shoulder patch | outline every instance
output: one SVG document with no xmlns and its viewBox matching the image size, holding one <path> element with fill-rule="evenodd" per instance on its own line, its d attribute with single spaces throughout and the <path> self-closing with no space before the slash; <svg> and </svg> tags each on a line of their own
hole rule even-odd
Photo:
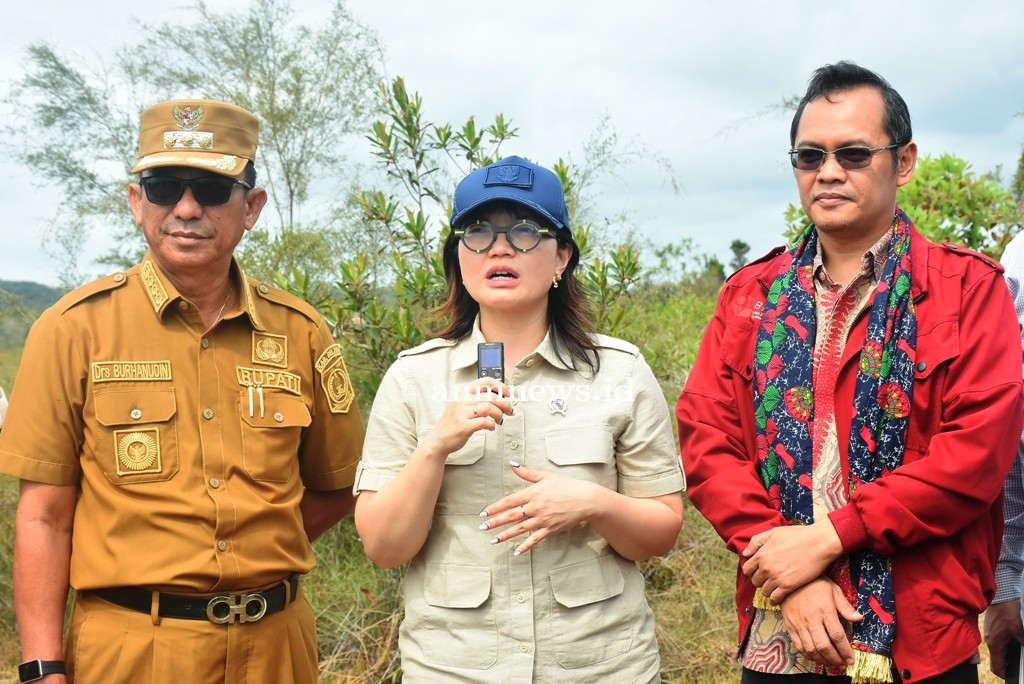
<svg viewBox="0 0 1024 684">
<path fill-rule="evenodd" d="M 119 271 L 79 287 L 64 295 L 53 307 L 57 312 L 64 313 L 77 305 L 100 293 L 116 289 L 125 285 L 128 279 L 126 272 Z"/>
<path fill-rule="evenodd" d="M 348 413 L 355 396 L 354 391 L 341 350 L 340 346 L 336 343 L 325 349 L 316 362 L 315 367 L 320 376 L 321 386 L 327 398 L 331 413 Z"/>
<path fill-rule="evenodd" d="M 951 253 L 971 256 L 980 260 L 1000 273 L 1004 273 L 1004 268 L 998 261 L 991 257 L 982 253 L 957 244 L 951 243 L 947 241 L 943 241 L 941 245 L 945 250 Z"/>
<path fill-rule="evenodd" d="M 298 311 L 318 325 L 322 318 L 320 312 L 310 303 L 295 295 L 247 276 L 248 286 L 252 288 L 255 296 Z"/>
<path fill-rule="evenodd" d="M 442 338 L 434 338 L 410 349 L 404 350 L 398 354 L 398 358 L 422 354 L 439 349 L 445 349 L 453 347 L 458 343 L 458 340 L 454 340 Z"/>
</svg>

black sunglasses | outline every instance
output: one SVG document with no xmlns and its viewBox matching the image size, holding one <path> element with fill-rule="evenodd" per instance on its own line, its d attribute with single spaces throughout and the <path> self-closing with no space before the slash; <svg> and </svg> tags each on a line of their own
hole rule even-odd
<svg viewBox="0 0 1024 684">
<path fill-rule="evenodd" d="M 520 252 L 528 252 L 537 247 L 544 236 L 555 237 L 555 231 L 551 229 L 542 227 L 531 219 L 522 219 L 512 224 L 503 226 L 493 225 L 486 221 L 479 221 L 459 229 L 454 229 L 454 234 L 459 237 L 468 249 L 476 253 L 482 253 L 490 249 L 496 240 L 498 234 L 506 234 L 508 241 L 514 249 Z"/>
<path fill-rule="evenodd" d="M 204 176 L 193 179 L 184 179 L 172 176 L 149 176 L 140 178 L 140 184 L 143 188 L 149 202 L 157 205 L 170 206 L 176 205 L 181 198 L 186 187 L 190 188 L 194 198 L 200 205 L 209 206 L 224 205 L 230 198 L 234 185 L 240 185 L 247 190 L 253 189 L 250 185 L 240 180 L 219 176 Z"/>
<path fill-rule="evenodd" d="M 816 170 L 820 168 L 829 154 L 834 155 L 838 164 L 843 168 L 848 170 L 861 169 L 868 167 L 871 163 L 873 156 L 880 151 L 896 148 L 906 143 L 900 143 L 872 148 L 863 146 L 849 146 L 830 151 L 809 147 L 793 149 L 789 151 L 791 162 L 793 167 L 800 170 Z"/>
</svg>

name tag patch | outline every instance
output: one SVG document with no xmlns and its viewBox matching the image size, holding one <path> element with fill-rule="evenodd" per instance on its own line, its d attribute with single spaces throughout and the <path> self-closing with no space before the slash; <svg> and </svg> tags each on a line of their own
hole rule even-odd
<svg viewBox="0 0 1024 684">
<path fill-rule="evenodd" d="M 91 378 L 94 383 L 126 381 L 172 381 L 171 365 L 169 361 L 119 361 L 91 362 Z"/>
</svg>

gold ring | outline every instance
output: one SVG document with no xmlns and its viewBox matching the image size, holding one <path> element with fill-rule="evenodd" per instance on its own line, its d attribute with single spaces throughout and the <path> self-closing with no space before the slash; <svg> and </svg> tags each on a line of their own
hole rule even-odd
<svg viewBox="0 0 1024 684">
<path fill-rule="evenodd" d="M 473 405 L 473 409 L 474 417 L 479 417 L 478 410 L 478 404 Z"/>
</svg>

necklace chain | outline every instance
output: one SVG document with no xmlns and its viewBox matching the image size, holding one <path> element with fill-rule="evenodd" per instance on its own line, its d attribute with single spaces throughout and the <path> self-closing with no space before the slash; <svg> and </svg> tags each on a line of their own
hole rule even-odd
<svg viewBox="0 0 1024 684">
<path fill-rule="evenodd" d="M 233 293 L 233 283 L 229 288 L 229 292 L 216 317 L 216 320 L 220 320 L 223 313 L 227 305 L 230 300 Z"/>
</svg>

